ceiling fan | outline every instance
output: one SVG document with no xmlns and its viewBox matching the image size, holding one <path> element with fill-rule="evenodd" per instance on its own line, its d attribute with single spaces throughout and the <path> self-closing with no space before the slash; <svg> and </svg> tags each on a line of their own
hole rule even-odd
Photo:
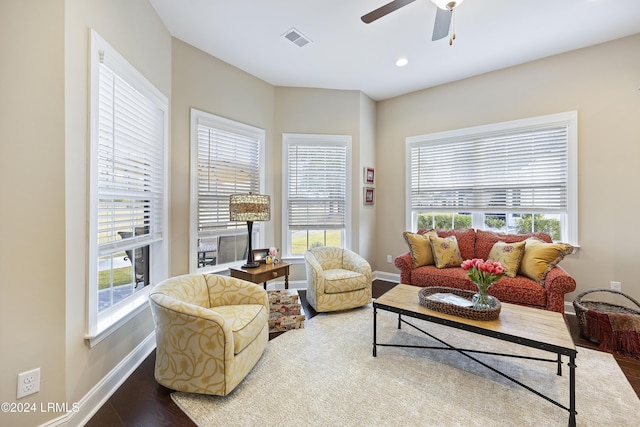
<svg viewBox="0 0 640 427">
<path fill-rule="evenodd" d="M 452 24 L 454 9 L 465 0 L 431 0 L 437 7 L 437 11 L 433 30 L 432 41 L 439 40 L 450 34 L 450 46 L 455 38 L 455 32 L 453 31 Z M 362 16 L 361 19 L 364 23 L 368 24 L 377 20 L 415 1 L 416 0 L 394 0 Z"/>
</svg>

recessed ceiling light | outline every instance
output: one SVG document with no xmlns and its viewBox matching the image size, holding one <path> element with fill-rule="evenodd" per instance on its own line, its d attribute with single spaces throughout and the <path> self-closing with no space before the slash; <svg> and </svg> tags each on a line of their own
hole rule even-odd
<svg viewBox="0 0 640 427">
<path fill-rule="evenodd" d="M 399 67 L 403 67 L 407 65 L 408 63 L 408 59 L 404 57 L 400 57 L 402 58 L 397 59 L 395 63 L 395 65 Z"/>
</svg>

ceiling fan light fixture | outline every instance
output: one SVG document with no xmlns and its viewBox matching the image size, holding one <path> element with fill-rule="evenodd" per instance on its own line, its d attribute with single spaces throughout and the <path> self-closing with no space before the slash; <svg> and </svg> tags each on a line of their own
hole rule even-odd
<svg viewBox="0 0 640 427">
<path fill-rule="evenodd" d="M 431 0 L 437 7 L 443 10 L 452 10 L 456 7 L 460 5 L 464 0 Z"/>
</svg>

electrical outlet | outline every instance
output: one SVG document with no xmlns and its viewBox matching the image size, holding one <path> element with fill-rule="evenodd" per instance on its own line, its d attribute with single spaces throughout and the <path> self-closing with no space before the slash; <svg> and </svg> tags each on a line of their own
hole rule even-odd
<svg viewBox="0 0 640 427">
<path fill-rule="evenodd" d="M 17 389 L 17 397 L 18 399 L 26 396 L 32 394 L 36 393 L 40 391 L 40 367 L 32 370 L 24 372 L 18 374 Z"/>
<path fill-rule="evenodd" d="M 621 282 L 613 281 L 611 281 L 610 285 L 611 289 L 619 291 L 621 291 Z"/>
<path fill-rule="evenodd" d="M 391 264 L 392 262 L 392 255 L 387 255 L 387 263 Z"/>
</svg>

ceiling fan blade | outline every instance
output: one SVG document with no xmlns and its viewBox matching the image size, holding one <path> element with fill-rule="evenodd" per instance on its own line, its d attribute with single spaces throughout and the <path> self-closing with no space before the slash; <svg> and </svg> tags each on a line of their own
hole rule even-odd
<svg viewBox="0 0 640 427">
<path fill-rule="evenodd" d="M 362 16 L 361 19 L 364 23 L 368 24 L 387 15 L 388 14 L 409 4 L 416 0 L 396 0 L 384 5 L 377 9 Z"/>
<path fill-rule="evenodd" d="M 445 10 L 437 8 L 436 18 L 435 19 L 433 32 L 432 41 L 440 40 L 448 35 L 452 17 L 453 10 Z"/>
</svg>

